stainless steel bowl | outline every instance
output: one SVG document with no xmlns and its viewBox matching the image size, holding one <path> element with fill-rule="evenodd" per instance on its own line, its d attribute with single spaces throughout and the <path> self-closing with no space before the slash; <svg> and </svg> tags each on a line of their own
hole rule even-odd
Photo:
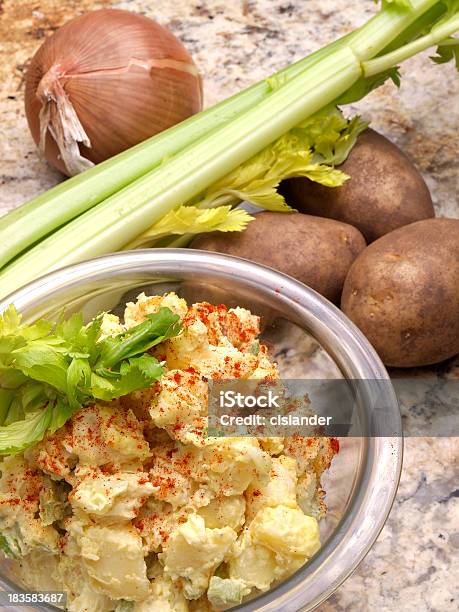
<svg viewBox="0 0 459 612">
<path fill-rule="evenodd" d="M 0 303 L 0 312 L 12 301 L 27 322 L 43 315 L 54 317 L 63 311 L 82 309 L 88 318 L 105 309 L 115 310 L 142 291 L 155 294 L 173 290 L 189 301 L 206 301 L 245 306 L 264 318 L 262 337 L 280 357 L 290 354 L 296 377 L 339 377 L 380 381 L 387 418 L 400 427 L 400 415 L 396 398 L 384 367 L 375 352 L 361 333 L 340 311 L 312 290 L 291 278 L 268 268 L 237 258 L 199 251 L 175 249 L 157 249 L 108 255 L 54 272 L 28 285 Z M 234 609 L 241 610 L 284 611 L 311 610 L 327 598 L 353 571 L 369 550 L 384 525 L 394 499 L 400 475 L 403 445 L 400 437 L 357 437 L 343 439 L 340 451 L 326 477 L 328 514 L 321 526 L 323 547 L 307 564 L 285 582 Z M 7 590 L 17 589 L 10 564 L 3 559 L 0 566 L 0 586 Z M 356 407 L 365 424 L 369 409 L 364 400 Z M 54 608 L 43 606 L 35 609 L 50 610 Z"/>
</svg>

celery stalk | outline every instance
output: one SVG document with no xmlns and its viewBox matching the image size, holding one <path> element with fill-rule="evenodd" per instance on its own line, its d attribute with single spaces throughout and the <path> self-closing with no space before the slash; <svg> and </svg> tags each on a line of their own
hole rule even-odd
<svg viewBox="0 0 459 612">
<path fill-rule="evenodd" d="M 444 23 L 436 27 L 429 33 L 395 50 L 380 57 L 364 62 L 363 67 L 365 76 L 372 76 L 381 72 L 405 60 L 413 55 L 440 43 L 445 39 L 459 30 L 459 14 Z M 452 44 L 449 41 L 445 44 Z"/>
<path fill-rule="evenodd" d="M 0 269 L 7 265 L 12 259 L 44 237 L 122 189 L 159 165 L 162 161 L 187 147 L 204 135 L 221 126 L 257 104 L 269 95 L 271 89 L 268 81 L 262 81 L 240 93 L 146 141 L 64 182 L 0 218 Z M 387 26 L 392 27 L 391 37 L 399 35 L 415 21 L 426 9 L 438 3 L 434 0 L 421 0 L 413 11 L 405 11 L 391 5 L 375 16 L 365 25 L 365 36 L 361 36 L 361 29 L 349 34 L 302 60 L 280 71 L 276 76 L 287 80 L 295 77 L 303 71 L 311 68 L 336 48 L 350 43 L 355 39 L 359 40 L 356 52 L 372 58 L 390 42 L 386 34 Z"/>
</svg>

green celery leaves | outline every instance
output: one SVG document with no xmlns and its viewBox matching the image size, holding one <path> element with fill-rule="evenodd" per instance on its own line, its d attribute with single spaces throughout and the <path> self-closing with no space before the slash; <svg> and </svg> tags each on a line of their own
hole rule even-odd
<svg viewBox="0 0 459 612">
<path fill-rule="evenodd" d="M 47 407 L 43 409 L 27 415 L 24 419 L 15 421 L 6 426 L 0 427 L 0 454 L 5 455 L 14 454 L 22 451 L 26 448 L 40 441 L 44 436 L 51 422 L 52 409 Z"/>
<path fill-rule="evenodd" d="M 436 63 L 439 64 L 446 63 L 454 59 L 455 65 L 457 70 L 459 70 L 459 39 L 455 38 L 449 38 L 437 47 L 437 55 L 430 58 Z"/>
<path fill-rule="evenodd" d="M 337 108 L 328 107 L 319 113 L 311 117 L 264 149 L 259 153 L 212 185 L 197 204 L 199 208 L 211 208 L 220 203 L 237 203 L 244 200 L 269 211 L 287 212 L 292 210 L 277 189 L 281 181 L 294 177 L 304 177 L 330 187 L 342 185 L 348 178 L 344 173 L 334 167 L 343 161 L 354 144 L 357 136 L 368 126 L 357 117 L 347 120 Z"/>
<path fill-rule="evenodd" d="M 168 213 L 154 225 L 123 248 L 130 249 L 149 247 L 153 242 L 171 235 L 195 235 L 200 233 L 217 231 L 226 232 L 243 231 L 253 218 L 245 211 L 241 209 L 234 209 L 230 205 L 207 209 L 200 209 L 193 206 L 182 206 Z"/>
<path fill-rule="evenodd" d="M 107 368 L 111 368 L 119 364 L 123 360 L 141 355 L 154 346 L 176 335 L 180 332 L 180 328 L 179 317 L 169 309 L 163 307 L 155 314 L 147 315 L 147 319 L 143 322 L 124 333 L 111 337 L 105 338 L 101 344 L 100 358 L 97 362 L 96 367 Z"/>
<path fill-rule="evenodd" d="M 146 388 L 161 377 L 164 371 L 163 365 L 154 357 L 148 353 L 149 349 L 181 332 L 180 318 L 168 308 L 161 308 L 157 313 L 148 315 L 145 321 L 118 335 L 105 337 L 101 336 L 102 313 L 85 326 L 82 314 L 75 314 L 55 325 L 43 320 L 30 325 L 23 325 L 14 307 L 10 306 L 0 317 L 0 455 L 17 453 L 41 440 L 48 430 L 53 432 L 63 425 L 80 408 L 96 400 L 111 400 L 139 389 Z"/>
<path fill-rule="evenodd" d="M 329 187 L 341 186 L 349 177 L 335 167 L 344 161 L 355 143 L 358 136 L 369 125 L 357 117 L 348 120 L 335 105 L 327 107 L 288 132 L 273 143 L 215 183 L 197 198 L 170 212 L 133 241 L 126 245 L 125 249 L 158 246 L 158 242 L 168 236 L 181 235 L 189 238 L 200 233 L 214 231 L 243 231 L 253 218 L 243 210 L 231 210 L 244 200 L 263 209 L 276 212 L 294 212 L 277 189 L 283 180 L 295 177 L 304 177 Z M 270 87 L 274 89 L 282 86 L 281 82 L 269 78 Z M 160 246 L 170 246 L 176 243 L 160 243 Z"/>
<path fill-rule="evenodd" d="M 382 85 L 390 79 L 396 87 L 400 87 L 401 80 L 399 71 L 396 66 L 378 74 L 365 78 L 361 78 L 337 100 L 337 104 L 350 104 L 358 101 L 362 99 L 372 91 Z"/>
</svg>

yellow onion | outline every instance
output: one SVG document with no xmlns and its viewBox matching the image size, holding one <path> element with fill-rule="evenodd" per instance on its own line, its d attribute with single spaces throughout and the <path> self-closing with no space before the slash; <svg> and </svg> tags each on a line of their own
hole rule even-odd
<svg viewBox="0 0 459 612">
<path fill-rule="evenodd" d="M 26 77 L 25 106 L 28 123 L 34 139 L 47 160 L 65 174 L 74 175 L 142 141 L 200 111 L 202 107 L 202 86 L 198 71 L 191 57 L 182 44 L 172 33 L 149 18 L 123 10 L 103 9 L 76 18 L 67 23 L 46 40 L 33 57 Z"/>
</svg>

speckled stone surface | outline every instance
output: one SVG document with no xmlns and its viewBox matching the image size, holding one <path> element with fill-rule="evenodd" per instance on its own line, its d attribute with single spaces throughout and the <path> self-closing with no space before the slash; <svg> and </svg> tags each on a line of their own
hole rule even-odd
<svg viewBox="0 0 459 612">
<path fill-rule="evenodd" d="M 10 209 L 58 182 L 62 177 L 38 158 L 28 130 L 23 110 L 23 76 L 28 61 L 42 39 L 70 17 L 92 8 L 114 6 L 145 13 L 171 28 L 184 42 L 204 75 L 206 106 L 220 100 L 358 26 L 375 11 L 374 4 L 368 0 L 173 0 L 127 0 L 120 2 L 85 0 L 0 0 L 0 213 Z M 321 608 L 321 612 L 396 611 L 444 611 L 458 608 L 459 559 L 458 438 L 406 438 L 404 467 L 399 491 L 388 522 L 372 550 L 357 570 Z M 371 120 L 373 126 L 397 143 L 418 165 L 429 185 L 439 215 L 459 217 L 457 198 L 459 183 L 458 161 L 459 155 L 459 83 L 452 65 L 434 66 L 425 54 L 406 63 L 400 91 L 387 84 L 353 108 Z M 413 398 L 403 408 L 409 428 L 418 429 L 425 425 L 426 412 L 417 408 L 417 400 Z M 459 378 L 459 365 L 456 361 L 434 371 L 436 375 Z M 435 407 L 430 406 L 429 418 L 435 418 Z"/>
</svg>

